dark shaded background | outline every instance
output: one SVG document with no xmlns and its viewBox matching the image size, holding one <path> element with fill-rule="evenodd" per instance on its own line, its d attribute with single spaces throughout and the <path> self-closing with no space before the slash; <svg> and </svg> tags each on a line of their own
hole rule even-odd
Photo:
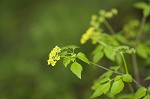
<svg viewBox="0 0 150 99">
<path fill-rule="evenodd" d="M 97 14 L 100 9 L 104 9 L 109 10 L 112 8 L 117 8 L 119 11 L 119 15 L 109 22 L 112 23 L 115 30 L 121 30 L 123 23 L 132 18 L 141 18 L 141 15 L 138 10 L 134 9 L 133 5 L 137 0 L 73 0 L 1 0 L 0 3 L 0 99 L 89 99 L 92 92 L 91 87 L 93 81 L 100 72 L 92 67 L 88 66 L 84 66 L 84 70 L 82 76 L 82 80 L 78 79 L 70 70 L 63 67 L 61 63 L 54 67 L 47 66 L 47 61 L 49 52 L 55 45 L 64 46 L 70 44 L 75 44 L 80 45 L 79 41 L 82 34 L 85 32 L 89 25 L 91 14 Z M 93 46 L 88 43 L 82 46 L 81 48 L 88 56 Z"/>
</svg>

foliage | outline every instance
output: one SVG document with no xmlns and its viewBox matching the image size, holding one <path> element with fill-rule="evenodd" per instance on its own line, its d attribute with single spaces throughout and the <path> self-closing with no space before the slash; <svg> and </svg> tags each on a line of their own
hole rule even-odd
<svg viewBox="0 0 150 99">
<path fill-rule="evenodd" d="M 85 44 L 88 40 L 92 40 L 92 44 L 96 46 L 92 53 L 92 58 L 93 62 L 90 62 L 89 60 L 83 52 L 79 52 L 77 53 L 76 54 L 75 49 L 79 47 L 73 45 L 61 48 L 62 49 L 60 54 L 60 57 L 64 59 L 63 63 L 66 68 L 69 64 L 71 64 L 70 69 L 77 77 L 81 79 L 81 75 L 83 67 L 79 62 L 78 60 L 80 60 L 88 64 L 89 65 L 94 65 L 101 68 L 105 70 L 107 70 L 108 71 L 104 73 L 97 79 L 92 88 L 94 92 L 90 98 L 94 98 L 102 95 L 103 94 L 107 95 L 108 97 L 113 98 L 121 99 L 123 98 L 118 98 L 117 95 L 118 94 L 122 92 L 126 83 L 130 89 L 131 93 L 129 93 L 131 97 L 128 97 L 128 99 L 140 99 L 138 98 L 148 99 L 150 96 L 150 88 L 142 86 L 137 78 L 133 78 L 131 73 L 129 73 L 128 67 L 129 67 L 126 60 L 125 54 L 130 54 L 130 57 L 134 57 L 132 59 L 133 63 L 137 63 L 135 64 L 129 64 L 134 68 L 138 68 L 138 63 L 136 59 L 137 56 L 145 59 L 145 60 L 149 59 L 150 53 L 150 47 L 149 40 L 143 41 L 140 44 L 139 42 L 141 39 L 142 34 L 144 34 L 144 29 L 146 22 L 146 18 L 149 16 L 150 12 L 149 4 L 142 2 L 137 2 L 139 3 L 135 3 L 135 7 L 143 10 L 143 16 L 140 26 L 138 20 L 133 21 L 129 23 L 131 25 L 125 25 L 121 32 L 115 32 L 115 31 L 111 26 L 107 20 L 112 18 L 118 14 L 118 10 L 113 8 L 109 11 L 101 10 L 99 11 L 99 15 L 93 15 L 91 19 L 90 26 L 86 32 L 82 35 L 80 42 L 81 44 Z M 116 64 L 116 66 L 110 66 L 110 69 L 104 66 L 102 66 L 98 64 L 100 60 L 105 57 Z M 135 90 L 133 86 L 132 82 L 134 82 L 138 88 L 134 95 L 133 93 Z M 111 33 L 107 33 L 103 28 L 102 25 L 105 25 L 109 31 Z M 139 76 L 138 71 L 133 71 L 136 73 L 135 77 Z M 146 80 L 149 80 L 149 77 L 147 77 Z"/>
</svg>

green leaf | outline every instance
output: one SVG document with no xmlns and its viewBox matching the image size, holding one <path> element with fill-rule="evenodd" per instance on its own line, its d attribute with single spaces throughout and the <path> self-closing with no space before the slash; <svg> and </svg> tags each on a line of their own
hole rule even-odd
<svg viewBox="0 0 150 99">
<path fill-rule="evenodd" d="M 144 2 L 138 2 L 134 4 L 135 7 L 139 9 L 143 9 L 147 7 L 147 4 Z"/>
<path fill-rule="evenodd" d="M 94 55 L 93 58 L 93 62 L 96 63 L 100 60 L 101 60 L 104 55 L 104 53 L 102 52 L 96 52 L 98 53 Z"/>
<path fill-rule="evenodd" d="M 89 60 L 87 58 L 84 53 L 80 52 L 77 54 L 77 57 L 84 62 L 88 64 L 90 64 Z"/>
<path fill-rule="evenodd" d="M 137 47 L 136 51 L 137 49 L 137 54 L 143 58 L 145 59 L 148 58 L 148 52 L 147 51 L 148 47 L 141 43 L 140 44 L 139 43 Z"/>
<path fill-rule="evenodd" d="M 102 79 L 98 82 L 102 84 L 103 83 L 107 82 L 111 80 L 109 77 L 106 77 Z"/>
<path fill-rule="evenodd" d="M 116 39 L 122 43 L 124 44 L 128 43 L 128 41 L 126 37 L 122 35 L 120 34 L 122 33 L 118 33 L 117 35 L 116 33 Z"/>
<path fill-rule="evenodd" d="M 149 8 L 150 5 L 149 5 L 144 2 L 137 2 L 137 4 L 136 2 L 134 6 L 139 9 L 142 9 L 143 11 L 144 16 L 146 16 L 147 17 L 150 13 L 150 6 Z"/>
<path fill-rule="evenodd" d="M 71 62 L 70 57 L 69 58 L 65 58 L 63 61 L 64 66 L 67 67 L 67 65 Z"/>
<path fill-rule="evenodd" d="M 146 94 L 146 90 L 148 90 L 144 87 L 140 87 L 142 88 L 139 88 L 136 92 L 134 96 L 134 99 L 138 99 L 144 97 Z"/>
<path fill-rule="evenodd" d="M 65 56 L 67 53 L 67 51 L 63 51 L 58 54 L 61 56 Z"/>
<path fill-rule="evenodd" d="M 146 16 L 146 17 L 150 15 L 150 7 L 148 5 L 144 10 L 143 14 L 144 12 L 144 16 Z"/>
<path fill-rule="evenodd" d="M 143 99 L 150 99 L 150 95 L 146 95 Z"/>
<path fill-rule="evenodd" d="M 132 76 L 130 74 L 126 74 L 121 77 L 123 77 L 123 81 L 126 82 L 132 82 Z"/>
<path fill-rule="evenodd" d="M 93 49 L 92 55 L 96 54 L 101 51 L 103 50 L 103 46 L 99 44 L 99 46 L 98 44 L 94 50 Z"/>
<path fill-rule="evenodd" d="M 124 84 L 122 80 L 121 79 L 119 80 L 113 82 L 115 83 L 113 83 L 111 88 L 110 95 L 113 96 L 122 91 L 124 87 Z"/>
<path fill-rule="evenodd" d="M 112 66 L 109 68 L 115 71 L 116 71 L 121 67 L 119 66 Z"/>
<path fill-rule="evenodd" d="M 150 93 L 150 88 L 148 88 L 148 92 Z"/>
<path fill-rule="evenodd" d="M 133 99 L 133 94 L 119 94 L 116 99 Z"/>
<path fill-rule="evenodd" d="M 74 62 L 71 66 L 70 68 L 73 73 L 79 78 L 81 79 L 82 66 L 78 63 L 76 62 Z"/>
<path fill-rule="evenodd" d="M 106 77 L 110 77 L 113 73 L 112 71 L 108 71 L 104 73 L 99 77 L 99 81 L 100 80 Z"/>
<path fill-rule="evenodd" d="M 121 79 L 123 77 L 119 75 L 117 75 L 114 79 L 114 81 L 117 81 Z"/>
<path fill-rule="evenodd" d="M 92 96 L 90 97 L 93 98 L 94 98 L 106 93 L 107 92 L 109 91 L 110 87 L 110 82 L 107 83 L 102 85 L 101 85 L 97 88 L 96 89 Z"/>
<path fill-rule="evenodd" d="M 145 80 L 150 80 L 150 76 L 149 76 L 144 79 Z"/>
<path fill-rule="evenodd" d="M 79 48 L 78 46 L 74 45 L 69 45 L 61 48 L 62 50 L 70 48 L 70 49 L 74 49 Z"/>
<path fill-rule="evenodd" d="M 104 52 L 107 58 L 113 61 L 115 60 L 115 56 L 113 54 L 114 52 L 114 48 L 111 46 L 107 47 L 105 47 Z"/>
</svg>

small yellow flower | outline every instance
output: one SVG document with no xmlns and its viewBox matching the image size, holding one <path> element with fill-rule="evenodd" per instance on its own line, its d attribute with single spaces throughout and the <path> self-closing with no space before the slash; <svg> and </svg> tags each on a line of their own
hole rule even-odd
<svg viewBox="0 0 150 99">
<path fill-rule="evenodd" d="M 113 14 L 112 12 L 106 12 L 105 15 L 106 18 L 112 18 Z"/>
<path fill-rule="evenodd" d="M 106 20 L 105 19 L 104 17 L 99 17 L 99 22 L 102 23 Z"/>
<path fill-rule="evenodd" d="M 98 18 L 98 16 L 96 15 L 92 15 L 91 19 L 94 21 L 96 21 Z"/>
<path fill-rule="evenodd" d="M 80 42 L 82 44 L 86 43 L 86 41 L 90 39 L 90 38 L 94 32 L 94 27 L 90 27 L 86 32 L 86 33 L 83 34 L 81 39 Z"/>
<path fill-rule="evenodd" d="M 57 54 L 61 52 L 61 51 L 60 47 L 56 46 L 54 47 L 56 48 L 52 48 L 54 49 L 50 52 L 49 57 L 49 59 L 47 61 L 49 66 L 50 65 L 55 66 L 56 63 L 59 59 L 60 61 L 60 56 Z"/>
<path fill-rule="evenodd" d="M 99 13 L 101 16 L 104 16 L 106 12 L 105 10 L 100 10 Z"/>
</svg>

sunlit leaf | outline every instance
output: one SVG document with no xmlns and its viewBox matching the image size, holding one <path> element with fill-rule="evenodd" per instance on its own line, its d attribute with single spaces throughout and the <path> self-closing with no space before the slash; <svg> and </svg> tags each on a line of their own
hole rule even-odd
<svg viewBox="0 0 150 99">
<path fill-rule="evenodd" d="M 134 96 L 134 99 L 138 99 L 144 97 L 146 94 L 146 88 L 144 87 L 140 87 L 142 88 L 139 88 L 136 92 Z"/>
<path fill-rule="evenodd" d="M 102 59 L 104 55 L 104 53 L 102 52 L 98 52 L 94 55 L 93 56 L 93 62 L 96 63 Z"/>
<path fill-rule="evenodd" d="M 149 76 L 144 79 L 145 80 L 150 80 L 150 76 Z"/>
<path fill-rule="evenodd" d="M 63 61 L 64 66 L 67 67 L 67 65 L 71 62 L 70 57 L 69 58 L 65 58 Z"/>
<path fill-rule="evenodd" d="M 113 61 L 115 60 L 115 56 L 113 55 L 114 49 L 112 46 L 108 46 L 110 47 L 105 47 L 104 50 L 104 52 L 107 58 Z"/>
<path fill-rule="evenodd" d="M 90 64 L 89 60 L 87 58 L 84 53 L 80 52 L 77 54 L 77 57 L 84 62 L 88 64 Z"/>
<path fill-rule="evenodd" d="M 121 67 L 119 66 L 112 66 L 109 68 L 115 71 L 116 71 Z"/>
<path fill-rule="evenodd" d="M 137 47 L 136 51 L 137 49 L 137 54 L 143 58 L 145 59 L 148 58 L 148 54 L 147 50 L 148 46 L 147 48 L 144 44 L 140 43 L 140 45 L 139 43 Z"/>
<path fill-rule="evenodd" d="M 121 75 L 117 75 L 114 79 L 114 81 L 117 81 L 121 79 L 123 77 Z"/>
<path fill-rule="evenodd" d="M 132 82 L 132 76 L 130 74 L 126 74 L 121 77 L 123 77 L 123 81 L 126 82 Z"/>
<path fill-rule="evenodd" d="M 59 53 L 60 56 L 64 56 L 67 55 L 67 51 L 63 51 Z"/>
<path fill-rule="evenodd" d="M 133 99 L 133 94 L 119 94 L 116 99 Z"/>
<path fill-rule="evenodd" d="M 102 85 L 101 85 L 97 88 L 96 89 L 92 96 L 90 97 L 93 98 L 94 98 L 106 93 L 107 92 L 109 91 L 110 87 L 110 82 L 107 83 Z"/>
<path fill-rule="evenodd" d="M 68 49 L 73 49 L 80 48 L 78 46 L 74 45 L 69 45 L 61 48 L 62 50 L 66 49 L 70 48 Z"/>
<path fill-rule="evenodd" d="M 99 44 L 99 46 L 98 44 L 94 50 L 93 49 L 92 55 L 96 54 L 101 51 L 102 51 L 103 47 L 103 46 Z"/>
<path fill-rule="evenodd" d="M 146 95 L 143 99 L 150 99 L 150 95 Z"/>
<path fill-rule="evenodd" d="M 71 67 L 70 68 L 73 73 L 79 78 L 81 79 L 82 67 L 79 63 L 75 62 L 71 65 Z"/>
<path fill-rule="evenodd" d="M 113 83 L 111 88 L 110 95 L 113 96 L 119 93 L 123 90 L 124 86 L 124 84 L 122 80 L 121 79 L 119 80 L 113 82 L 115 83 Z"/>
<path fill-rule="evenodd" d="M 136 2 L 134 6 L 139 9 L 142 9 L 143 11 L 144 16 L 146 16 L 147 17 L 150 13 L 150 5 L 145 3 L 146 2 L 137 2 L 137 4 Z"/>
<path fill-rule="evenodd" d="M 112 71 L 108 71 L 104 73 L 99 77 L 99 81 L 100 80 L 106 77 L 110 77 L 113 73 Z"/>
</svg>

